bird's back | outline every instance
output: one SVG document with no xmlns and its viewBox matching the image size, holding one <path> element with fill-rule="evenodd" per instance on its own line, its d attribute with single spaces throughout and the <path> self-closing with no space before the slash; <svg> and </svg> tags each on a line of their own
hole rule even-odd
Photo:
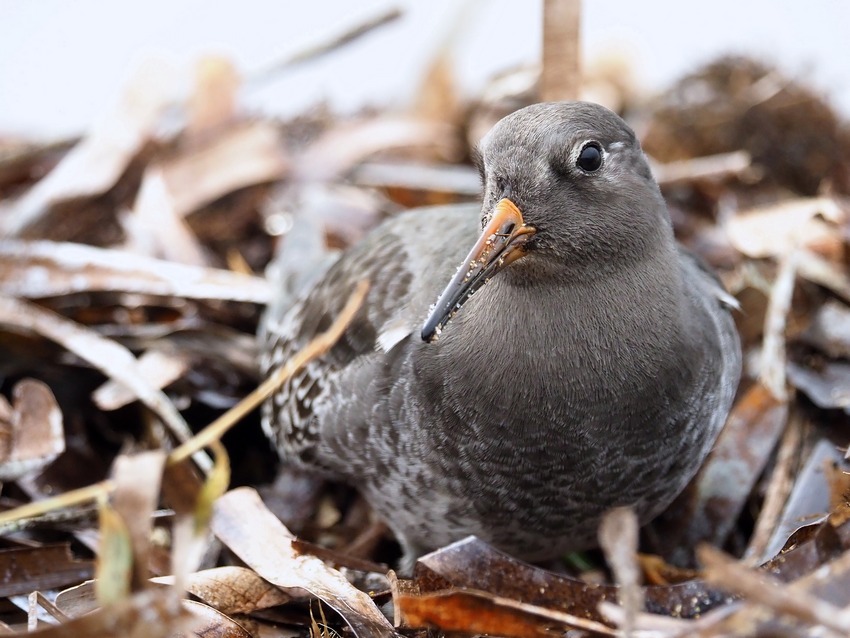
<svg viewBox="0 0 850 638">
<path fill-rule="evenodd" d="M 453 275 L 480 228 L 478 207 L 472 204 L 418 209 L 388 219 L 360 242 L 341 255 L 316 284 L 305 290 L 290 308 L 276 308 L 277 314 L 264 316 L 261 334 L 262 369 L 265 376 L 331 325 L 359 281 L 367 280 L 370 286 L 363 305 L 339 341 L 326 356 L 311 362 L 283 386 L 264 407 L 263 427 L 286 459 L 339 475 L 351 472 L 351 458 L 341 458 L 323 442 L 340 435 L 340 430 L 349 433 L 343 438 L 354 438 L 369 414 L 380 409 L 388 388 L 393 360 L 409 355 L 411 335 L 417 338 L 423 320 L 445 282 Z M 350 452 L 356 463 L 359 453 L 357 444 Z"/>
</svg>

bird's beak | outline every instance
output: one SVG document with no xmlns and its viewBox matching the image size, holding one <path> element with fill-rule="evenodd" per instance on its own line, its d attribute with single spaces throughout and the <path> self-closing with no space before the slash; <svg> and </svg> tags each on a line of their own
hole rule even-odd
<svg viewBox="0 0 850 638">
<path fill-rule="evenodd" d="M 497 272 L 526 254 L 525 245 L 536 231 L 533 227 L 526 225 L 519 209 L 510 199 L 503 198 L 496 205 L 489 221 L 484 227 L 481 235 L 453 278 L 444 290 L 424 323 L 421 334 L 423 341 L 432 342 L 445 325 L 469 298 Z"/>
</svg>

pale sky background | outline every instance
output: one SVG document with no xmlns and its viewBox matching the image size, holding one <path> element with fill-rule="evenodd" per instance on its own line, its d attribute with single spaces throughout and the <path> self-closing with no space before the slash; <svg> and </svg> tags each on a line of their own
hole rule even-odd
<svg viewBox="0 0 850 638">
<path fill-rule="evenodd" d="M 211 0 L 147 0 L 143 2 L 104 0 L 0 0 L 0 133 L 49 137 L 79 133 L 94 119 L 140 59 L 153 54 L 170 59 L 181 73 L 188 73 L 193 61 L 206 52 L 229 55 L 244 74 L 253 74 L 360 17 L 392 5 L 406 9 L 404 18 L 318 61 L 279 76 L 245 93 L 244 102 L 251 110 L 289 114 L 323 100 L 344 111 L 388 101 L 401 104 L 409 99 L 426 63 L 454 26 L 457 30 L 455 52 L 461 87 L 473 94 L 494 72 L 539 58 L 541 2 L 537 0 L 359 0 L 243 0 L 234 3 Z M 651 90 L 661 88 L 697 64 L 723 52 L 751 53 L 779 64 L 785 72 L 804 79 L 832 97 L 836 105 L 850 116 L 850 0 L 713 0 L 709 2 L 646 0 L 586 0 L 583 7 L 583 49 L 585 62 L 613 50 L 628 54 L 640 83 Z"/>
</svg>

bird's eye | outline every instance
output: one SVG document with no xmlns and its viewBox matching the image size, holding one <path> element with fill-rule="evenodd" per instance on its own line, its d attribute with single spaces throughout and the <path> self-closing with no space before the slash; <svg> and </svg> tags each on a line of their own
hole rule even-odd
<svg viewBox="0 0 850 638">
<path fill-rule="evenodd" d="M 597 170 L 601 167 L 603 159 L 602 149 L 598 143 L 594 142 L 589 142 L 583 147 L 578 156 L 576 162 L 576 166 L 586 172 L 593 172 Z"/>
</svg>

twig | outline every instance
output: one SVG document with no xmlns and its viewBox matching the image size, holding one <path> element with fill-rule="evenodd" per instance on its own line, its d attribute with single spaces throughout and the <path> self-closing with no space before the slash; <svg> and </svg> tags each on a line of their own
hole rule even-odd
<svg viewBox="0 0 850 638">
<path fill-rule="evenodd" d="M 398 19 L 402 15 L 402 11 L 396 7 L 391 7 L 375 14 L 364 18 L 360 21 L 344 27 L 337 33 L 327 38 L 310 44 L 288 55 L 266 68 L 251 74 L 247 79 L 248 83 L 260 83 L 266 81 L 275 75 L 305 62 L 322 56 L 359 38 L 377 28 Z"/>
<path fill-rule="evenodd" d="M 580 32 L 581 0 L 545 0 L 543 14 L 543 57 L 540 94 L 543 101 L 573 100 L 578 99 L 581 84 L 579 55 L 580 49 Z"/>
<path fill-rule="evenodd" d="M 752 567 L 772 557 L 764 555 L 786 503 L 793 484 L 793 468 L 802 440 L 802 425 L 799 411 L 794 410 L 789 418 L 777 455 L 776 463 L 769 482 L 762 507 L 748 546 L 744 554 L 744 560 Z"/>
<path fill-rule="evenodd" d="M 607 512 L 601 522 L 598 536 L 602 550 L 619 586 L 618 597 L 624 612 L 619 626 L 626 638 L 630 638 L 634 633 L 636 616 L 644 607 L 643 593 L 640 586 L 640 572 L 637 559 L 639 525 L 635 514 L 630 508 L 620 507 Z"/>
<path fill-rule="evenodd" d="M 653 169 L 657 182 L 662 186 L 667 186 L 678 183 L 703 179 L 714 179 L 745 174 L 752 169 L 751 158 L 750 154 L 745 151 L 737 151 L 728 153 L 718 154 L 661 164 L 653 164 Z"/>
<path fill-rule="evenodd" d="M 810 624 L 820 625 L 844 635 L 850 634 L 850 620 L 841 614 L 841 609 L 804 591 L 800 588 L 787 586 L 770 577 L 765 572 L 755 572 L 734 560 L 721 551 L 708 545 L 703 545 L 697 550 L 698 558 L 705 567 L 704 576 L 707 582 L 711 583 L 744 597 L 750 601 L 765 605 L 779 614 L 788 615 Z"/>
<path fill-rule="evenodd" d="M 785 331 L 793 293 L 800 250 L 794 247 L 781 261 L 777 275 L 771 290 L 764 326 L 764 334 L 759 373 L 760 380 L 777 400 L 787 401 Z"/>
</svg>

